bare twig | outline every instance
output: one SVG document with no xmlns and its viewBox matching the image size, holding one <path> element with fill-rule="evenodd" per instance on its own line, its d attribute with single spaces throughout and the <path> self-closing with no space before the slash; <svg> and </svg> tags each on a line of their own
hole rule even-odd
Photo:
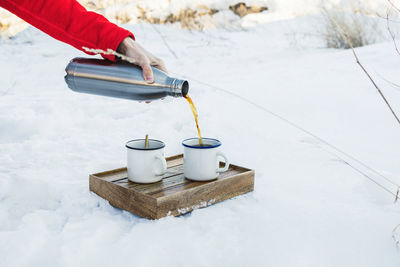
<svg viewBox="0 0 400 267">
<path fill-rule="evenodd" d="M 382 19 L 385 19 L 386 21 L 387 17 L 382 15 L 378 13 L 375 13 L 376 16 Z M 391 18 L 389 18 L 389 21 L 392 23 L 400 23 L 400 20 L 395 20 Z"/>
<path fill-rule="evenodd" d="M 398 201 L 397 200 L 398 195 L 393 193 L 392 191 L 380 183 L 378 182 L 374 179 L 357 168 L 353 165 L 346 161 L 340 158 L 343 161 L 341 162 L 347 165 L 365 177 L 390 194 L 395 197 L 395 201 L 394 202 Z"/>
<path fill-rule="evenodd" d="M 400 250 L 400 241 L 397 239 L 396 234 L 397 229 L 400 227 L 400 224 L 398 224 L 392 231 L 392 237 L 395 243 L 397 249 Z"/>
<path fill-rule="evenodd" d="M 380 95 L 388 107 L 398 123 L 400 126 L 400 119 L 392 108 L 390 104 L 380 89 L 373 79 L 361 63 L 356 53 L 352 43 L 350 39 L 347 35 L 337 23 L 333 18 L 332 20 L 336 26 L 340 31 L 340 32 L 346 39 L 349 44 L 353 54 L 355 58 L 357 63 L 363 71 L 367 76 L 377 90 Z M 389 1 L 391 0 L 387 0 Z"/>
<path fill-rule="evenodd" d="M 399 12 L 400 12 L 400 8 L 395 5 L 391 0 L 388 0 L 388 1 L 393 8 Z"/>
<path fill-rule="evenodd" d="M 389 17 L 389 13 L 388 11 L 386 15 L 387 27 L 388 31 L 393 41 L 395 49 L 400 56 L 400 52 L 398 48 L 396 40 L 395 35 L 392 31 L 390 27 Z"/>
<path fill-rule="evenodd" d="M 377 72 L 375 72 L 380 78 L 392 86 L 395 90 L 400 91 L 400 85 L 393 82 L 389 80 Z"/>
<path fill-rule="evenodd" d="M 397 188 L 395 199 L 394 202 L 395 203 L 398 201 L 399 197 L 399 193 L 400 187 Z"/>
</svg>

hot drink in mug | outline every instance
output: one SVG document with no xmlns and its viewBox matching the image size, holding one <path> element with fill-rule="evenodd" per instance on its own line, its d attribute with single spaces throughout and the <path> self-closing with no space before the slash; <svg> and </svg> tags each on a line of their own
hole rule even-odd
<svg viewBox="0 0 400 267">
<path fill-rule="evenodd" d="M 202 138 L 202 144 L 199 143 L 199 138 L 191 138 L 183 141 L 182 144 L 184 147 L 184 176 L 189 179 L 197 181 L 206 181 L 215 179 L 218 177 L 219 173 L 227 171 L 229 167 L 229 162 L 226 156 L 221 152 L 219 150 L 221 143 L 219 140 L 210 138 Z M 223 158 L 225 161 L 225 165 L 223 168 L 219 168 L 219 158 Z"/>
<path fill-rule="evenodd" d="M 165 144 L 161 141 L 152 139 L 148 139 L 148 143 L 146 148 L 146 139 L 136 139 L 126 143 L 127 151 L 127 159 L 128 179 L 133 182 L 140 183 L 152 183 L 160 181 L 165 173 L 167 169 L 167 165 L 164 156 L 164 150 Z"/>
</svg>

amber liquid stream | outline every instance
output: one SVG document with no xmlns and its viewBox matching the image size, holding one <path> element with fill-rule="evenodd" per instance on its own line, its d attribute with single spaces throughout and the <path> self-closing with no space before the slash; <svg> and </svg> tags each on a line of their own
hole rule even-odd
<svg viewBox="0 0 400 267">
<path fill-rule="evenodd" d="M 195 119 L 197 130 L 199 138 L 199 145 L 202 146 L 203 146 L 203 143 L 199 126 L 198 119 L 198 114 L 193 102 L 191 98 L 187 95 L 186 94 L 185 98 L 188 102 L 190 106 Z"/>
</svg>

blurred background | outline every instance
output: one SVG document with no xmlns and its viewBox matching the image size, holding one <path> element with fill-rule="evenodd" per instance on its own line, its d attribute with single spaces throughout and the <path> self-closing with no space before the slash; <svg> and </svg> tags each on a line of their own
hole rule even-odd
<svg viewBox="0 0 400 267">
<path fill-rule="evenodd" d="M 395 7 L 398 1 L 384 0 L 293 0 L 248 0 L 244 1 L 236 0 L 136 0 L 80 0 L 79 2 L 89 10 L 100 13 L 113 22 L 119 24 L 135 24 L 140 23 L 163 24 L 172 24 L 179 28 L 190 30 L 203 30 L 221 28 L 232 30 L 245 30 L 249 27 L 268 22 L 289 19 L 301 16 L 315 16 L 324 17 L 323 24 L 319 21 L 314 34 L 320 35 L 324 40 L 327 47 L 340 48 L 346 48 L 346 43 L 335 39 L 340 37 L 331 22 L 332 17 L 339 22 L 344 29 L 350 35 L 358 35 L 354 37 L 355 47 L 373 43 L 391 37 L 387 33 L 385 18 L 389 15 L 392 19 L 399 14 Z M 5 38 L 11 38 L 28 27 L 27 23 L 5 10 L 0 8 L 0 37 Z M 393 31 L 397 31 L 398 23 L 392 27 Z"/>
</svg>

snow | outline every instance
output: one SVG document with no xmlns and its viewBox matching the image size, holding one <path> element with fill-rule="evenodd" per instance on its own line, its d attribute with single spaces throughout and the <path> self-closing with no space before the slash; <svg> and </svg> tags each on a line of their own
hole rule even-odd
<svg viewBox="0 0 400 267">
<path fill-rule="evenodd" d="M 163 20 L 172 14 L 175 15 L 188 8 L 194 10 L 214 9 L 219 11 L 212 16 L 206 15 L 199 17 L 195 20 L 206 29 L 224 28 L 228 29 L 235 28 L 246 28 L 267 22 L 284 20 L 294 18 L 300 16 L 320 14 L 322 8 L 339 10 L 346 12 L 353 12 L 365 14 L 375 17 L 379 14 L 381 16 L 385 16 L 390 5 L 387 0 L 301 0 L 220 0 L 216 1 L 212 0 L 139 0 L 135 1 L 127 0 L 81 0 L 78 1 L 88 9 L 102 14 L 115 23 L 120 23 L 121 18 L 126 20 L 131 24 L 136 24 L 142 21 L 143 13 L 148 18 L 157 18 Z M 25 29 L 28 25 L 23 21 L 14 15 L 5 10 L 0 7 L 0 36 L 5 36 L 10 37 Z M 241 18 L 229 10 L 229 6 L 234 5 L 241 2 L 245 3 L 249 6 L 267 6 L 268 10 L 260 13 L 250 14 Z M 399 0 L 391 0 L 398 6 Z M 173 24 L 179 26 L 179 22 Z"/>
<path fill-rule="evenodd" d="M 126 165 L 125 142 L 148 134 L 165 142 L 167 156 L 182 153 L 181 140 L 196 136 L 195 124 L 189 107 L 184 99 L 167 99 L 147 104 L 74 93 L 68 89 L 63 79 L 65 66 L 71 58 L 84 54 L 31 28 L 10 39 L 1 39 L 0 120 L 0 266 L 256 266 L 400 266 L 400 256 L 391 232 L 400 222 L 400 216 L 393 196 L 359 173 L 358 169 L 395 193 L 397 188 L 363 165 L 265 111 L 269 110 L 308 130 L 351 155 L 399 185 L 400 161 L 399 127 L 376 91 L 357 65 L 350 50 L 325 49 L 319 36 L 315 35 L 315 17 L 304 17 L 257 25 L 244 31 L 212 30 L 202 32 L 182 30 L 172 26 L 139 24 L 124 26 L 134 32 L 140 43 L 165 61 L 172 75 L 187 78 L 191 84 L 190 94 L 198 109 L 200 126 L 204 136 L 222 140 L 222 150 L 234 163 L 256 169 L 255 192 L 194 211 L 187 215 L 150 221 L 113 207 L 88 189 L 88 174 L 120 167 Z M 400 90 L 383 79 L 399 84 L 398 58 L 391 41 L 356 49 L 360 59 L 376 80 L 396 111 L 400 113 Z M 227 90 L 259 105 L 263 110 L 216 88 Z M 164 45 L 163 37 L 176 56 Z"/>
</svg>

